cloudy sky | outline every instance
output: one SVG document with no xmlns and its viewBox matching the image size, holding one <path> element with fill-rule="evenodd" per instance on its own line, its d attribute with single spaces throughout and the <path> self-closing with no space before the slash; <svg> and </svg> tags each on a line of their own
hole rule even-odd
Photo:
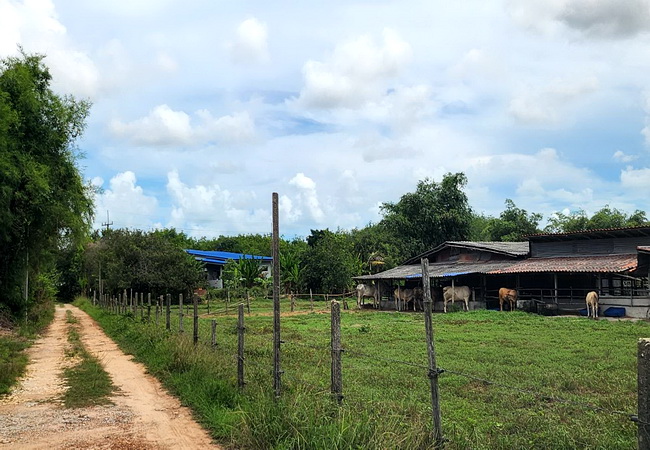
<svg viewBox="0 0 650 450">
<path fill-rule="evenodd" d="M 78 144 L 87 156 L 80 162 L 85 178 L 103 189 L 96 199 L 96 227 L 106 220 L 107 210 L 114 227 L 141 228 L 174 227 L 196 237 L 271 232 L 271 193 L 279 192 L 281 234 L 307 236 L 310 229 L 360 228 L 381 218 L 379 205 L 414 190 L 418 180 L 428 177 L 440 182 L 443 173 L 463 171 L 467 176 L 469 202 L 476 211 L 498 216 L 508 197 L 520 207 L 549 216 L 553 211 L 585 209 L 590 214 L 608 204 L 628 212 L 650 209 L 650 0 L 573 0 L 357 1 L 300 2 L 296 1 L 134 0 L 0 0 L 0 58 L 16 54 L 18 43 L 28 52 L 46 54 L 57 92 L 91 100 L 93 104 L 85 136 Z"/>
</svg>

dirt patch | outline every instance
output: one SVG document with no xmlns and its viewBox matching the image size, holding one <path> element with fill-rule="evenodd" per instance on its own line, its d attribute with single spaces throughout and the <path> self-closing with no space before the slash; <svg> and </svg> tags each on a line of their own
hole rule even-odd
<svg viewBox="0 0 650 450">
<path fill-rule="evenodd" d="M 57 307 L 54 321 L 46 333 L 29 351 L 30 363 L 25 376 L 11 394 L 0 398 L 0 448 L 43 449 L 178 449 L 217 448 L 207 433 L 192 419 L 190 411 L 175 398 L 168 394 L 156 379 L 147 374 L 144 367 L 122 352 L 117 346 L 86 313 L 73 306 Z M 89 352 L 99 359 L 118 389 L 111 399 L 112 405 L 70 409 L 63 408 L 61 397 L 65 388 L 60 374 L 66 363 L 64 351 L 67 341 L 66 310 L 70 310 L 79 322 L 83 343 Z"/>
</svg>

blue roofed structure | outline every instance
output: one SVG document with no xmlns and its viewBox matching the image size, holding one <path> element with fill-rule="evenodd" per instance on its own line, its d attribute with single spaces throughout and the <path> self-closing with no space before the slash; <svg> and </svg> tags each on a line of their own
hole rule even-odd
<svg viewBox="0 0 650 450">
<path fill-rule="evenodd" d="M 267 277 L 271 275 L 271 266 L 273 261 L 272 257 L 247 254 L 219 251 L 206 251 L 189 249 L 185 249 L 186 252 L 194 257 L 198 261 L 204 263 L 207 274 L 208 283 L 211 287 L 218 288 L 223 288 L 223 281 L 222 276 L 223 268 L 229 260 L 252 259 L 259 260 L 264 272 Z"/>
</svg>

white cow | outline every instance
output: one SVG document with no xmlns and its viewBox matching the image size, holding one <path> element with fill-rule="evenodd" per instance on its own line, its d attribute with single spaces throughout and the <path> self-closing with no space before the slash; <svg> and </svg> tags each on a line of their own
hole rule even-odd
<svg viewBox="0 0 650 450">
<path fill-rule="evenodd" d="M 456 286 L 452 288 L 451 286 L 447 286 L 443 288 L 444 312 L 447 313 L 447 303 L 451 301 L 452 306 L 455 300 L 464 301 L 464 306 L 465 310 L 469 311 L 468 303 L 471 296 L 471 289 L 467 286 Z"/>
<path fill-rule="evenodd" d="M 593 317 L 593 319 L 598 319 L 598 308 L 599 296 L 597 292 L 592 291 L 587 294 L 586 298 L 587 314 L 587 318 Z"/>
<path fill-rule="evenodd" d="M 413 310 L 416 311 L 416 304 L 421 310 L 421 306 L 423 297 L 423 290 L 419 286 L 414 288 L 398 288 L 394 290 L 394 296 L 396 300 L 403 302 L 406 306 L 407 310 L 409 302 L 413 301 Z"/>
<path fill-rule="evenodd" d="M 375 305 L 377 301 L 378 290 L 377 286 L 369 284 L 358 284 L 356 288 L 357 294 L 357 308 L 360 309 L 363 302 L 365 298 L 373 298 L 373 305 Z"/>
</svg>

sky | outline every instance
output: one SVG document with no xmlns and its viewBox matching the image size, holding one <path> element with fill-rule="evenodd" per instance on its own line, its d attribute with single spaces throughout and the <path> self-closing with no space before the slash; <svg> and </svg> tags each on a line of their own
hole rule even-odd
<svg viewBox="0 0 650 450">
<path fill-rule="evenodd" d="M 508 198 L 521 208 L 544 215 L 543 223 L 553 212 L 585 210 L 589 215 L 607 205 L 628 212 L 650 209 L 650 0 L 573 0 L 355 1 L 340 1 L 92 0 L 0 0 L 0 58 L 17 55 L 19 44 L 26 52 L 45 54 L 55 92 L 93 102 L 85 133 L 77 143 L 85 157 L 78 163 L 85 179 L 97 187 L 95 229 L 110 220 L 112 227 L 151 230 L 171 226 L 194 237 L 257 233 L 268 234 L 272 231 L 272 192 L 280 196 L 280 232 L 284 237 L 308 236 L 311 229 L 354 229 L 381 221 L 381 203 L 396 202 L 426 178 L 439 182 L 446 173 L 464 172 L 469 181 L 465 191 L 475 212 L 498 217 Z"/>
</svg>

